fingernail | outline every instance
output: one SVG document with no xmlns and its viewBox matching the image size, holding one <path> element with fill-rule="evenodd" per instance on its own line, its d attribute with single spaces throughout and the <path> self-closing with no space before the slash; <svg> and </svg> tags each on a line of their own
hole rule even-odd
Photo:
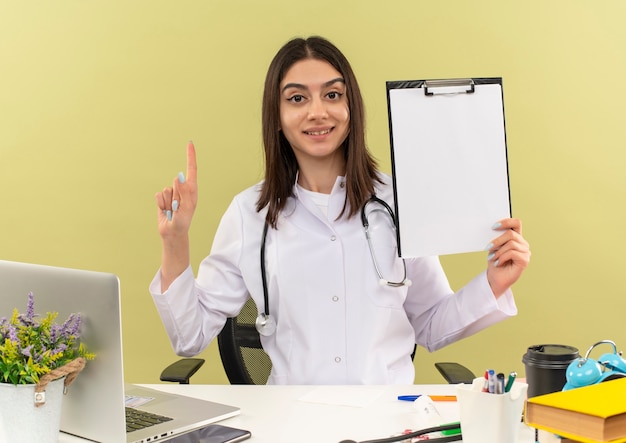
<svg viewBox="0 0 626 443">
<path fill-rule="evenodd" d="M 485 251 L 489 251 L 490 250 L 494 247 L 493 243 L 489 243 L 484 249 Z"/>
<path fill-rule="evenodd" d="M 496 266 L 496 268 L 499 264 L 499 260 L 497 260 L 494 262 L 494 266 Z"/>
<path fill-rule="evenodd" d="M 492 227 L 492 229 L 497 229 L 501 227 L 502 226 L 501 222 L 496 222 Z"/>
<path fill-rule="evenodd" d="M 171 221 L 172 219 L 172 211 L 167 209 L 166 214 L 168 221 Z"/>
<path fill-rule="evenodd" d="M 184 172 L 179 172 L 178 177 L 178 179 L 181 184 L 184 183 L 185 183 L 185 177 L 183 173 Z"/>
<path fill-rule="evenodd" d="M 172 203 L 172 209 L 173 211 L 177 211 L 179 206 L 179 204 L 178 200 L 173 200 Z"/>
<path fill-rule="evenodd" d="M 495 255 L 495 253 L 490 253 L 487 257 L 487 261 L 490 261 Z"/>
</svg>

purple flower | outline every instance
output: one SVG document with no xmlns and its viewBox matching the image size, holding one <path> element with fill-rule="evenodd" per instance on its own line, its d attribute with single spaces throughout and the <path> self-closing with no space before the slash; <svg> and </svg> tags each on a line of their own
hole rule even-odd
<svg viewBox="0 0 626 443">
<path fill-rule="evenodd" d="M 63 343 L 51 351 L 51 354 L 54 355 L 64 352 L 67 348 L 67 345 Z"/>
<path fill-rule="evenodd" d="M 60 336 L 62 332 L 61 330 L 61 326 L 57 324 L 53 324 L 51 327 L 50 332 L 50 342 L 54 343 L 61 338 Z"/>
<path fill-rule="evenodd" d="M 28 295 L 27 309 L 25 314 L 20 314 L 18 317 L 19 321 L 25 326 L 32 326 L 36 323 L 34 320 L 36 316 L 34 308 L 34 295 L 32 291 Z"/>
<path fill-rule="evenodd" d="M 80 327 L 81 319 L 79 314 L 71 314 L 66 321 L 62 326 L 61 330 L 64 337 L 68 337 L 73 336 L 78 337 L 78 332 Z"/>
<path fill-rule="evenodd" d="M 31 357 L 32 358 L 33 356 L 31 352 L 33 348 L 33 345 L 29 345 L 29 346 L 23 349 L 22 348 L 21 354 L 27 357 Z"/>
<path fill-rule="evenodd" d="M 35 315 L 34 304 L 34 295 L 32 291 L 28 293 L 28 300 L 27 307 L 26 316 L 28 320 L 32 321 Z"/>
<path fill-rule="evenodd" d="M 18 342 L 18 339 L 17 330 L 14 325 L 10 325 L 8 329 L 8 336 L 10 340 L 14 342 Z"/>
</svg>

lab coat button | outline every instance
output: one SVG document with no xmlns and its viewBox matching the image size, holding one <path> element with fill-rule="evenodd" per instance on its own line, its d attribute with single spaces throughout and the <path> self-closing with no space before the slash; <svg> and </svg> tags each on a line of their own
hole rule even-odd
<svg viewBox="0 0 626 443">
<path fill-rule="evenodd" d="M 336 363 L 340 363 L 341 362 L 341 358 L 339 357 L 335 357 L 335 361 Z"/>
<path fill-rule="evenodd" d="M 331 241 L 335 241 L 336 240 L 336 236 L 334 235 L 333 234 L 330 238 Z"/>
<path fill-rule="evenodd" d="M 337 302 L 339 299 L 339 297 L 337 296 L 333 296 L 332 299 L 332 301 Z"/>
<path fill-rule="evenodd" d="M 343 182 L 340 182 L 340 188 L 344 188 L 345 186 L 345 182 L 341 181 Z"/>
</svg>

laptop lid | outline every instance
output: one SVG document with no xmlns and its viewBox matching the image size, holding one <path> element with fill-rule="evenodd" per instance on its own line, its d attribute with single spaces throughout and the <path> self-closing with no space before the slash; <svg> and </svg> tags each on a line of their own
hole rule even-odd
<svg viewBox="0 0 626 443">
<path fill-rule="evenodd" d="M 59 312 L 59 321 L 63 321 L 72 313 L 80 313 L 82 320 L 81 341 L 85 343 L 89 351 L 96 353 L 96 359 L 89 362 L 71 386 L 63 400 L 61 431 L 99 442 L 107 443 L 132 442 L 145 443 L 167 439 L 174 435 L 239 414 L 239 409 L 234 407 L 124 384 L 119 279 L 114 274 L 0 260 L 0 316 L 10 316 L 16 307 L 22 313 L 26 308 L 29 291 L 34 293 L 35 313 L 42 315 L 49 311 Z M 125 414 L 125 388 L 129 388 L 129 394 L 145 403 L 137 408 L 168 416 L 173 420 L 137 431 L 126 433 Z"/>
</svg>

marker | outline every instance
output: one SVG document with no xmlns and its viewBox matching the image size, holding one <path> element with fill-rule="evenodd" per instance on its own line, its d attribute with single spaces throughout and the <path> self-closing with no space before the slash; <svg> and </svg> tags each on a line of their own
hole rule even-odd
<svg viewBox="0 0 626 443">
<path fill-rule="evenodd" d="M 429 395 L 433 402 L 452 402 L 457 401 L 457 397 L 453 395 Z M 396 398 L 402 401 L 414 401 L 422 395 L 401 395 Z"/>
<path fill-rule="evenodd" d="M 505 377 L 503 373 L 498 373 L 496 377 L 496 389 L 495 393 L 498 394 L 503 394 L 505 391 Z"/>
<path fill-rule="evenodd" d="M 509 374 L 506 386 L 505 387 L 505 392 L 507 392 L 508 393 L 512 387 L 515 380 L 517 376 L 517 373 L 514 371 Z"/>
<path fill-rule="evenodd" d="M 482 392 L 484 392 L 488 393 L 489 391 L 489 372 L 490 371 L 486 370 L 484 376 L 484 384 L 482 390 Z"/>
<path fill-rule="evenodd" d="M 491 368 L 488 372 L 488 392 L 491 393 L 495 393 L 496 387 L 496 378 L 495 371 Z"/>
</svg>

